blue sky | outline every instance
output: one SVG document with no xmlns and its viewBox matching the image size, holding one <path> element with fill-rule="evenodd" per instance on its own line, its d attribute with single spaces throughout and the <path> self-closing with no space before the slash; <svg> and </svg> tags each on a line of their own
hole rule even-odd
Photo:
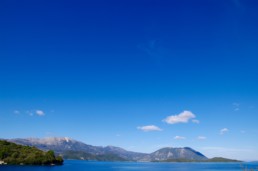
<svg viewBox="0 0 258 171">
<path fill-rule="evenodd" d="M 94 145 L 116 145 L 132 151 L 151 152 L 166 146 L 178 147 L 189 146 L 203 153 L 209 157 L 220 156 L 245 160 L 258 160 L 258 128 L 257 124 L 258 110 L 258 2 L 254 0 L 195 0 L 155 1 L 151 0 L 109 1 L 45 1 L 28 1 L 0 1 L 0 127 L 0 138 L 67 136 Z"/>
</svg>

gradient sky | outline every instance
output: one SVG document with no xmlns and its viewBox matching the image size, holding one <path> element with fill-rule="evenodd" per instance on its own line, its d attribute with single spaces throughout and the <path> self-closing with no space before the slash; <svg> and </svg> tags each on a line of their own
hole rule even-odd
<svg viewBox="0 0 258 171">
<path fill-rule="evenodd" d="M 70 137 L 94 145 L 112 145 L 139 152 L 152 152 L 165 146 L 178 147 L 189 146 L 201 152 L 209 157 L 220 156 L 245 160 L 258 160 L 258 0 L 176 0 L 172 1 L 146 0 L 98 0 L 94 1 L 38 0 L 0 0 L 0 138 L 47 137 Z"/>
</svg>

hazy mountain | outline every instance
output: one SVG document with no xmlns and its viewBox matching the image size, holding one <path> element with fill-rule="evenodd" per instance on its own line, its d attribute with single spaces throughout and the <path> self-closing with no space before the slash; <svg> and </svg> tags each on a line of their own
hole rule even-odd
<svg viewBox="0 0 258 171">
<path fill-rule="evenodd" d="M 122 148 L 118 147 L 110 146 L 106 146 L 108 147 L 104 147 L 103 149 L 106 154 L 115 154 L 127 160 L 139 161 L 140 160 L 145 156 L 147 155 L 146 153 L 142 153 L 136 152 L 128 151 Z"/>
<path fill-rule="evenodd" d="M 114 154 L 110 154 L 96 155 L 88 153 L 81 151 L 64 151 L 66 152 L 62 153 L 62 157 L 65 159 L 71 159 L 84 160 L 88 160 L 105 161 L 127 161 L 127 160 Z"/>
<path fill-rule="evenodd" d="M 199 152 L 196 151 L 188 147 L 182 148 L 177 148 L 167 147 L 156 151 L 147 156 L 146 160 L 151 161 L 160 161 L 172 159 L 179 159 L 196 160 L 207 160 L 208 158 Z"/>
<path fill-rule="evenodd" d="M 51 138 L 45 138 L 41 139 L 37 138 L 29 138 L 23 139 L 19 138 L 15 139 L 9 139 L 8 141 L 23 145 L 34 146 L 38 148 L 46 151 L 50 149 L 54 151 L 58 154 L 62 155 L 66 154 L 66 159 L 68 155 L 73 156 L 74 157 L 76 152 L 81 154 L 81 157 L 77 155 L 76 155 L 76 159 L 80 158 L 85 159 L 85 155 L 88 160 L 94 160 L 97 158 L 103 158 L 103 154 L 108 156 L 113 155 L 118 159 L 120 158 L 124 160 L 135 160 L 133 161 L 139 160 L 147 154 L 128 151 L 124 149 L 118 147 L 110 146 L 103 147 L 101 146 L 94 146 L 83 143 L 79 141 L 77 141 L 67 137 L 58 138 L 54 137 L 49 137 Z"/>
<path fill-rule="evenodd" d="M 23 145 L 34 146 L 40 149 L 45 150 L 54 150 L 57 154 L 61 154 L 66 158 L 76 159 L 95 160 L 116 160 L 123 161 L 121 160 L 138 161 L 160 161 L 177 159 L 196 160 L 205 160 L 209 159 L 199 152 L 187 147 L 183 148 L 173 148 L 169 147 L 161 149 L 149 154 L 136 152 L 128 151 L 122 148 L 111 146 L 102 147 L 100 146 L 94 146 L 83 143 L 66 137 L 60 138 L 52 137 L 54 138 L 46 138 L 40 139 L 36 138 L 18 139 L 9 139 L 8 141 Z"/>
<path fill-rule="evenodd" d="M 57 153 L 62 153 L 65 151 L 82 151 L 94 154 L 103 154 L 103 150 L 102 149 L 103 147 L 94 146 L 85 144 L 85 143 L 80 142 L 67 137 L 58 138 L 56 137 L 51 137 L 49 138 L 43 138 L 41 139 L 37 138 L 33 138 L 19 139 L 21 138 L 15 139 L 9 139 L 8 141 L 23 145 L 34 146 L 40 149 L 45 150 L 49 150 L 49 149 L 53 150 Z"/>
</svg>

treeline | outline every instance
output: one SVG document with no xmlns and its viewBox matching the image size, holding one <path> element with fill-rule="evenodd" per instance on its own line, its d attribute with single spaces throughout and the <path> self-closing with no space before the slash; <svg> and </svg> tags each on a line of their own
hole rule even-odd
<svg viewBox="0 0 258 171">
<path fill-rule="evenodd" d="M 62 165 L 63 163 L 63 159 L 59 155 L 57 158 L 52 150 L 45 152 L 38 149 L 34 147 L 24 146 L 2 140 L 0 140 L 0 160 L 3 161 L 8 164 L 19 165 Z"/>
</svg>

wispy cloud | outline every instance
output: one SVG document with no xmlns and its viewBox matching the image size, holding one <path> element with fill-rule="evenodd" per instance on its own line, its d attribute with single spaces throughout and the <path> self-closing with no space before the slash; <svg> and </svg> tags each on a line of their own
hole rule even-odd
<svg viewBox="0 0 258 171">
<path fill-rule="evenodd" d="M 190 119 L 192 119 L 196 117 L 191 111 L 183 111 L 183 112 L 177 115 L 173 115 L 169 116 L 163 120 L 165 122 L 169 124 L 183 123 L 187 123 Z"/>
<path fill-rule="evenodd" d="M 256 107 L 252 105 L 251 105 L 247 108 L 250 109 L 254 109 Z"/>
<path fill-rule="evenodd" d="M 152 40 L 150 41 L 146 42 L 148 43 L 140 44 L 139 43 L 138 48 L 144 52 L 150 57 L 156 61 L 156 62 L 161 60 L 162 57 L 163 59 L 164 52 L 163 54 L 162 47 L 161 49 L 157 40 Z"/>
<path fill-rule="evenodd" d="M 38 110 L 40 109 L 36 110 L 27 110 L 26 113 L 31 116 L 35 116 L 33 115 L 40 116 L 45 116 L 45 112 L 42 110 Z"/>
<path fill-rule="evenodd" d="M 229 131 L 229 129 L 228 128 L 224 128 L 220 130 L 220 134 L 223 135 Z"/>
<path fill-rule="evenodd" d="M 245 130 L 241 130 L 240 133 L 245 134 L 247 132 Z"/>
<path fill-rule="evenodd" d="M 235 102 L 235 103 L 232 104 L 234 109 L 234 111 L 239 111 L 240 109 L 240 104 Z"/>
<path fill-rule="evenodd" d="M 18 114 L 22 113 L 18 110 L 14 110 L 13 113 L 18 115 Z"/>
<path fill-rule="evenodd" d="M 162 131 L 162 129 L 154 125 L 149 125 L 145 126 L 140 126 L 136 128 L 140 130 L 141 130 L 145 132 L 154 131 Z"/>
<path fill-rule="evenodd" d="M 40 110 L 36 110 L 35 113 L 36 115 L 40 116 L 44 116 L 45 115 L 44 111 Z"/>
<path fill-rule="evenodd" d="M 175 55 L 173 51 L 170 51 L 172 50 L 167 48 L 163 46 L 162 47 L 162 42 L 159 40 L 155 40 L 156 39 L 152 40 L 147 41 L 149 42 L 142 43 L 137 46 L 139 50 L 146 54 L 149 58 L 149 59 L 155 63 L 155 65 L 163 66 L 164 63 L 165 65 L 166 60 L 164 59 L 167 59 L 174 55 Z"/>
<path fill-rule="evenodd" d="M 177 140 L 182 140 L 186 139 L 186 137 L 180 136 L 175 136 L 174 139 Z"/>
<path fill-rule="evenodd" d="M 34 114 L 33 111 L 29 110 L 27 110 L 26 113 L 31 116 L 35 115 Z"/>
<path fill-rule="evenodd" d="M 200 121 L 196 119 L 193 119 L 192 122 L 198 124 L 200 123 Z"/>
<path fill-rule="evenodd" d="M 204 136 L 198 136 L 197 139 L 200 140 L 206 140 L 208 138 Z"/>
<path fill-rule="evenodd" d="M 244 9 L 244 7 L 239 0 L 232 0 L 233 3 L 235 7 L 237 7 L 239 9 Z"/>
</svg>

